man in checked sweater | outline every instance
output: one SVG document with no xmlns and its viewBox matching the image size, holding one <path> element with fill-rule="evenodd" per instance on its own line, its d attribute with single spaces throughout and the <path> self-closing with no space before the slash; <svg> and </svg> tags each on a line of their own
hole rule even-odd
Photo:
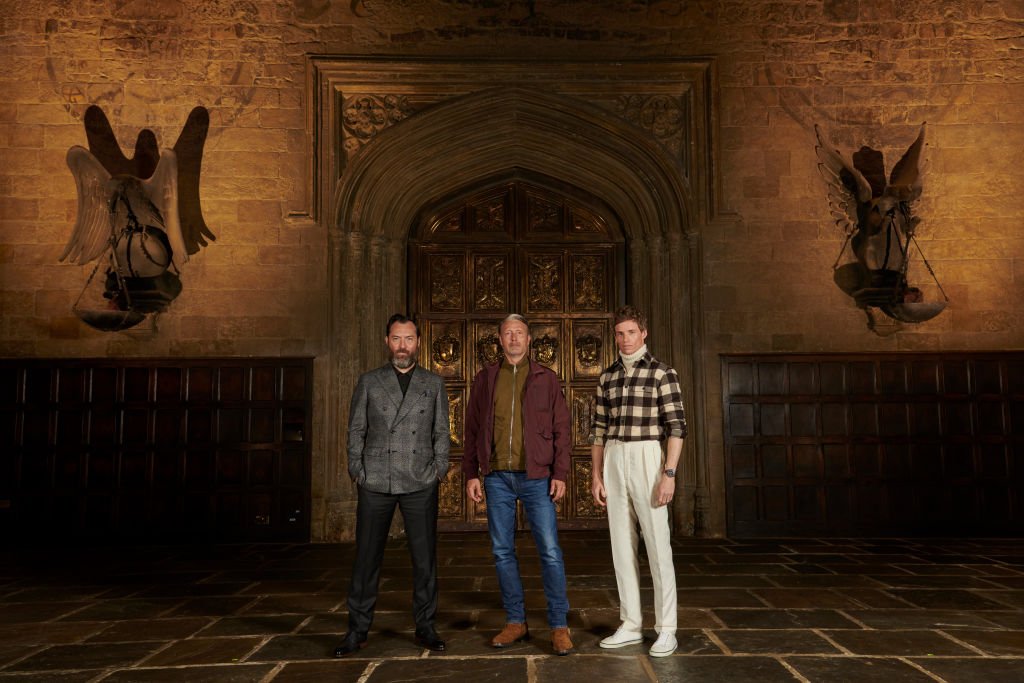
<svg viewBox="0 0 1024 683">
<path fill-rule="evenodd" d="M 674 496 L 676 469 L 687 430 L 677 371 L 652 356 L 646 347 L 647 328 L 645 315 L 629 305 L 615 312 L 614 329 L 619 358 L 600 375 L 590 440 L 592 461 L 592 495 L 597 504 L 607 508 L 612 554 L 619 594 L 621 624 L 614 634 L 600 641 L 601 648 L 617 648 L 643 642 L 639 582 L 637 521 L 643 534 L 653 578 L 656 640 L 649 651 L 650 656 L 665 657 L 676 651 L 677 605 L 676 586 L 671 544 L 668 505 Z"/>
</svg>

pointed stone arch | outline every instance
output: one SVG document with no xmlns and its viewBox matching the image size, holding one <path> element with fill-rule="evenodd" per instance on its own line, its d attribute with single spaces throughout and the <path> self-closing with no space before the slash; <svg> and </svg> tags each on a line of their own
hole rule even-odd
<svg viewBox="0 0 1024 683">
<path fill-rule="evenodd" d="M 420 210 L 433 200 L 481 178 L 520 169 L 557 178 L 601 198 L 619 215 L 626 239 L 628 300 L 649 313 L 652 351 L 678 368 L 684 382 L 691 430 L 684 457 L 683 495 L 678 497 L 674 513 L 677 531 L 706 533 L 707 477 L 700 283 L 700 231 L 696 221 L 707 214 L 702 192 L 694 193 L 688 181 L 693 175 L 644 129 L 579 96 L 515 83 L 473 90 L 426 107 L 376 134 L 344 165 L 325 208 L 329 234 L 330 324 L 331 346 L 328 387 L 327 481 L 344 481 L 343 430 L 351 386 L 362 371 L 382 361 L 382 331 L 376 328 L 392 312 L 406 308 L 407 240 Z M 345 496 L 329 492 L 328 501 Z"/>
</svg>

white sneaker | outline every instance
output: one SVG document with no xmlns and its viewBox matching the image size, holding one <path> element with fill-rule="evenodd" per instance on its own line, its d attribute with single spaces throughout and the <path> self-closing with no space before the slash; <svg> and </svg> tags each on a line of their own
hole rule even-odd
<svg viewBox="0 0 1024 683">
<path fill-rule="evenodd" d="M 658 637 L 656 641 L 652 646 L 649 651 L 650 656 L 655 657 L 663 657 L 671 655 L 678 648 L 677 640 L 674 634 L 670 632 L 662 632 Z"/>
<path fill-rule="evenodd" d="M 613 635 L 607 637 L 600 641 L 599 646 L 606 649 L 612 649 L 640 643 L 644 640 L 641 633 L 627 630 L 620 626 Z"/>
</svg>

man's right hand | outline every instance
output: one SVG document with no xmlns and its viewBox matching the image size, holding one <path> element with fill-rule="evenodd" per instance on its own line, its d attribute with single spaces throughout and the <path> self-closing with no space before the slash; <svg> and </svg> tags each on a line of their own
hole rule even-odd
<svg viewBox="0 0 1024 683">
<path fill-rule="evenodd" d="M 594 501 L 596 504 L 602 507 L 606 507 L 607 495 L 605 487 L 602 479 L 595 477 L 592 480 L 592 485 L 591 490 Z"/>
<path fill-rule="evenodd" d="M 482 501 L 483 497 L 481 483 L 479 478 L 475 478 L 467 481 L 466 488 L 467 496 L 473 501 L 478 503 Z"/>
</svg>

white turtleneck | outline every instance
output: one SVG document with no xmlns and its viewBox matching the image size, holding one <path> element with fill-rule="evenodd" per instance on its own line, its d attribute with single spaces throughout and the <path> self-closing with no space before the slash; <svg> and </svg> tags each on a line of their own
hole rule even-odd
<svg viewBox="0 0 1024 683">
<path fill-rule="evenodd" d="M 625 354 L 620 351 L 620 357 L 627 372 L 631 370 L 636 361 L 640 359 L 643 355 L 647 353 L 647 346 L 645 344 L 632 354 Z"/>
</svg>

